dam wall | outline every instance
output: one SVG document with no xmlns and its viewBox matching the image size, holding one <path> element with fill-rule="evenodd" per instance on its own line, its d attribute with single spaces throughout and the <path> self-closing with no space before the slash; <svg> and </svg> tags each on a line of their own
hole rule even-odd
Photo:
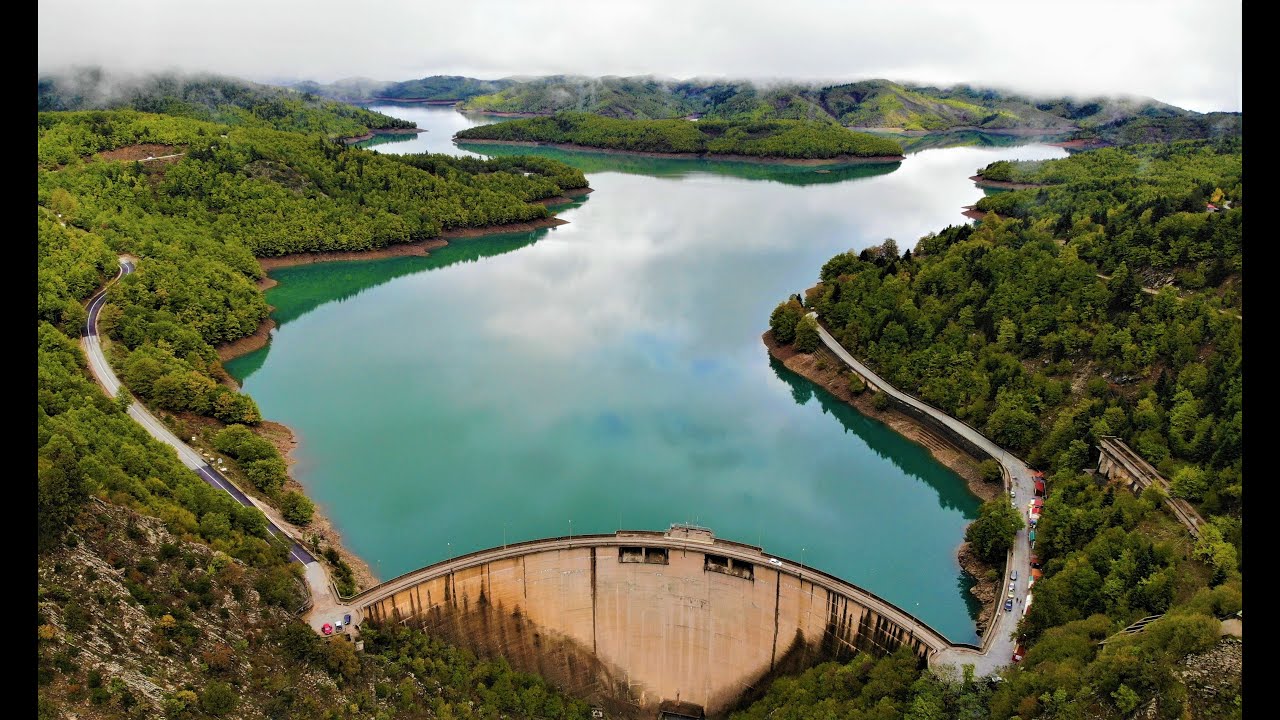
<svg viewBox="0 0 1280 720">
<path fill-rule="evenodd" d="M 630 532 L 541 540 L 474 553 L 410 573 L 359 594 L 348 601 L 360 620 L 414 625 L 481 654 L 505 656 L 515 667 L 540 674 L 566 690 L 604 706 L 611 717 L 653 718 L 664 701 L 700 705 L 712 718 L 725 713 L 779 674 L 794 672 L 827 659 L 847 659 L 861 651 L 883 656 L 906 644 L 924 661 L 950 643 L 936 631 L 871 593 L 816 570 L 764 554 L 759 548 L 717 539 L 704 529 L 675 526 L 668 532 Z"/>
</svg>

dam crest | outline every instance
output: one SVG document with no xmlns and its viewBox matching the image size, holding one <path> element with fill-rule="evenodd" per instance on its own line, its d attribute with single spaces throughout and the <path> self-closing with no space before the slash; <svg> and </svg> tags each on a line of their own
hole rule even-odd
<svg viewBox="0 0 1280 720">
<path fill-rule="evenodd" d="M 906 644 L 925 664 L 936 652 L 956 646 L 919 619 L 866 590 L 815 569 L 763 552 L 762 548 L 717 538 L 706 528 L 677 524 L 664 531 L 633 531 L 541 539 L 471 553 L 416 570 L 310 613 L 312 625 L 350 613 L 354 626 L 364 621 L 414 626 L 485 656 L 504 656 L 517 668 L 540 674 L 569 693 L 602 705 L 612 717 L 653 718 L 666 707 L 697 708 L 713 718 L 760 694 L 774 677 L 799 671 L 821 661 L 848 659 L 861 651 L 883 656 Z"/>
</svg>

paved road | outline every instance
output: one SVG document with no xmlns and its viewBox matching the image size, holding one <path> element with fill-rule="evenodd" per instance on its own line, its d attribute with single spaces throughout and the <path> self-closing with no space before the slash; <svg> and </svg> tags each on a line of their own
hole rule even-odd
<svg viewBox="0 0 1280 720">
<path fill-rule="evenodd" d="M 264 509 L 205 461 L 201 454 L 180 440 L 139 402 L 133 402 L 128 409 L 128 415 L 141 425 L 156 439 L 174 448 L 181 462 L 200 476 L 205 482 L 227 493 L 243 506 Z M 134 263 L 121 257 L 121 270 L 116 278 L 91 298 L 88 308 L 88 316 L 81 341 L 82 347 L 89 361 L 90 370 L 108 396 L 115 398 L 120 391 L 121 383 L 103 354 L 97 328 L 98 316 L 106 301 L 108 288 L 123 276 L 134 271 Z M 281 529 L 268 515 L 267 526 L 270 533 L 291 543 L 290 557 L 306 566 L 308 580 L 313 596 L 318 594 L 312 582 L 312 565 L 316 566 L 327 582 L 327 575 L 321 563 L 299 543 Z M 326 586 L 322 592 L 330 592 Z"/>
<path fill-rule="evenodd" d="M 1003 611 L 1003 600 L 990 628 L 984 637 L 981 652 L 955 647 L 939 652 L 930 660 L 933 665 L 952 664 L 956 665 L 973 664 L 976 676 L 986 676 L 1010 662 L 1017 642 L 1012 639 L 1024 605 L 1027 588 L 1030 552 L 1028 530 L 1025 526 L 1019 531 L 1005 569 L 1002 597 L 1007 596 L 1007 579 L 1012 571 L 1018 571 L 1018 579 L 1015 584 L 1015 602 L 1013 611 Z M 983 450 L 1000 463 L 1013 487 L 1019 514 L 1024 517 L 1027 507 L 1034 495 L 1032 471 L 1026 464 L 991 441 L 969 425 L 895 388 L 850 354 L 835 340 L 825 328 L 819 325 L 819 334 L 826 347 L 878 389 L 896 399 L 928 413 Z M 816 319 L 816 312 L 809 315 Z"/>
</svg>

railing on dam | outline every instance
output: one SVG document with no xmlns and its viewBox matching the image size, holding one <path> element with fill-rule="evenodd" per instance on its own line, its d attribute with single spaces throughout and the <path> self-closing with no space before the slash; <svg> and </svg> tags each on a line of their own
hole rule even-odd
<svg viewBox="0 0 1280 720">
<path fill-rule="evenodd" d="M 964 648 L 978 650 L 978 646 L 968 643 L 954 643 L 922 620 L 872 592 L 815 568 L 765 552 L 757 546 L 716 538 L 706 531 L 705 539 L 689 532 L 682 536 L 674 536 L 671 531 L 621 530 L 611 534 L 591 534 L 553 537 L 507 544 L 501 547 L 471 552 L 411 571 L 342 600 L 353 608 L 362 610 L 417 584 L 488 563 L 548 551 L 601 546 L 630 546 L 657 547 L 715 554 L 769 568 L 825 588 L 828 592 L 847 597 L 875 610 L 904 628 L 935 652 L 945 648 Z"/>
</svg>

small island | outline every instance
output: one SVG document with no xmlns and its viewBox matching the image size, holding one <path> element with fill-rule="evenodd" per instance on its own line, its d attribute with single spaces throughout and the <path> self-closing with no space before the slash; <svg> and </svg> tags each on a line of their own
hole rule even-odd
<svg viewBox="0 0 1280 720">
<path fill-rule="evenodd" d="M 458 132 L 454 140 L 526 144 L 548 144 L 560 147 L 675 157 L 701 157 L 809 164 L 832 164 L 901 161 L 903 148 L 895 140 L 851 131 L 832 123 L 796 120 L 745 121 L 739 120 L 624 120 L 577 112 L 562 112 L 551 116 L 522 119 L 470 128 Z"/>
</svg>

